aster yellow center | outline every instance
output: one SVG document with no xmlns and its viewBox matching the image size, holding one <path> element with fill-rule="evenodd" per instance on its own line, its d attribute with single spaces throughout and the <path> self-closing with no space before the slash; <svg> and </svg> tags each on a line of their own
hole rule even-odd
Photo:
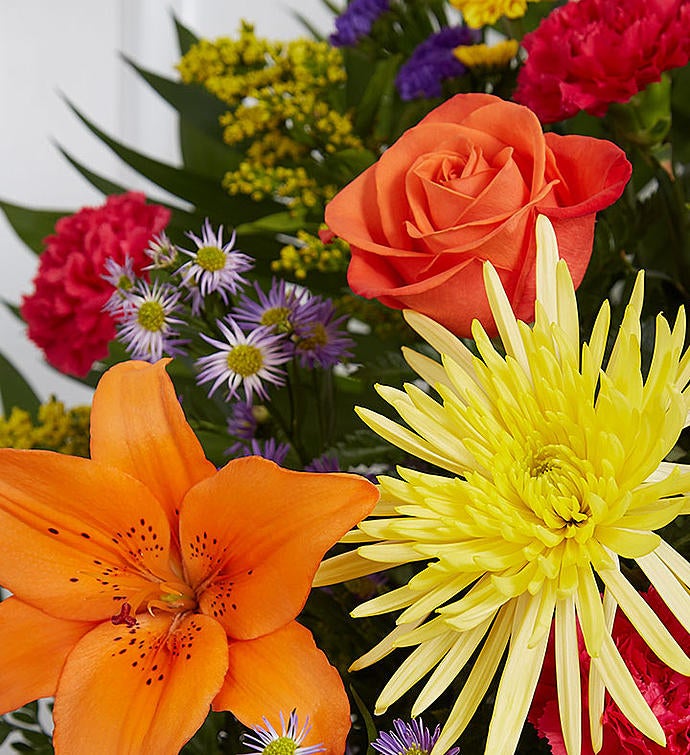
<svg viewBox="0 0 690 755">
<path fill-rule="evenodd" d="M 260 319 L 261 325 L 268 326 L 274 326 L 277 331 L 282 332 L 286 332 L 291 329 L 289 318 L 291 311 L 288 307 L 273 307 L 266 310 L 262 315 Z"/>
<path fill-rule="evenodd" d="M 328 344 L 328 334 L 325 326 L 321 323 L 315 323 L 312 327 L 310 335 L 300 340 L 297 346 L 299 350 L 307 351 L 322 347 Z"/>
<path fill-rule="evenodd" d="M 217 246 L 204 246 L 199 249 L 196 255 L 196 264 L 200 267 L 209 272 L 216 272 L 224 269 L 226 262 L 226 257 L 224 252 Z"/>
<path fill-rule="evenodd" d="M 227 365 L 232 372 L 239 375 L 244 378 L 254 375 L 262 368 L 264 361 L 262 353 L 260 349 L 250 344 L 238 344 L 228 354 L 226 359 Z"/>
<path fill-rule="evenodd" d="M 268 744 L 262 751 L 262 755 L 294 755 L 297 749 L 297 745 L 293 738 L 281 736 Z"/>
<path fill-rule="evenodd" d="M 137 321 L 142 328 L 151 332 L 156 332 L 161 331 L 165 323 L 165 311 L 162 305 L 156 301 L 146 301 L 140 307 L 137 314 Z"/>
</svg>

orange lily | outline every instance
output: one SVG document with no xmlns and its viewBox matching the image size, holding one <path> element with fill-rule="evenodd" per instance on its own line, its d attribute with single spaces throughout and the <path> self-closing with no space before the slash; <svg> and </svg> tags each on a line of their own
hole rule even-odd
<svg viewBox="0 0 690 755">
<path fill-rule="evenodd" d="M 176 753 L 205 720 L 209 709 L 230 710 L 245 726 L 261 726 L 264 715 L 274 726 L 295 707 L 301 720 L 308 715 L 312 728 L 304 745 L 323 743 L 329 755 L 342 755 L 350 725 L 349 704 L 338 673 L 316 647 L 310 632 L 295 621 L 307 598 L 316 568 L 327 549 L 373 509 L 378 492 L 366 479 L 350 475 L 292 472 L 256 456 L 232 461 L 219 470 L 207 460 L 182 411 L 162 360 L 154 365 L 132 361 L 115 366 L 101 378 L 92 404 L 91 460 L 40 451 L 0 450 L 0 582 L 14 594 L 0 605 L 0 712 L 7 712 L 37 698 L 54 695 L 55 745 L 57 753 L 114 755 Z"/>
</svg>

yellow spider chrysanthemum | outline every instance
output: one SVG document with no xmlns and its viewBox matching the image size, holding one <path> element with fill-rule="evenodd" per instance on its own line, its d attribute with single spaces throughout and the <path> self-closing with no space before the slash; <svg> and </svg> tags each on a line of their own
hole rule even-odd
<svg viewBox="0 0 690 755">
<path fill-rule="evenodd" d="M 690 470 L 664 461 L 685 425 L 689 407 L 690 351 L 683 352 L 686 319 L 682 308 L 672 329 L 662 316 L 657 317 L 654 355 L 646 379 L 641 374 L 640 321 L 644 276 L 639 274 L 608 363 L 602 368 L 611 312 L 604 302 L 588 342 L 580 348 L 577 303 L 566 261 L 559 260 L 555 236 L 546 217 L 537 219 L 537 298 L 533 328 L 516 320 L 494 267 L 485 262 L 485 285 L 507 356 L 499 355 L 478 321 L 472 329 L 481 358 L 474 357 L 457 338 L 425 316 L 407 311 L 407 322 L 442 355 L 442 363 L 406 349 L 407 362 L 442 397 L 439 403 L 413 384 L 401 390 L 379 385 L 378 390 L 411 429 L 364 408 L 358 412 L 371 428 L 397 446 L 454 474 L 448 477 L 399 468 L 400 479 L 380 477 L 382 499 L 374 514 L 346 538 L 360 547 L 323 563 L 316 584 L 333 583 L 409 562 L 426 562 L 408 584 L 360 605 L 352 615 L 367 616 L 402 609 L 395 630 L 353 666 L 363 668 L 399 647 L 416 647 L 381 691 L 376 710 L 380 713 L 428 674 L 411 712 L 417 717 L 447 689 L 478 648 L 482 647 L 434 748 L 434 755 L 446 752 L 464 730 L 507 651 L 485 749 L 492 755 L 513 754 L 540 674 L 550 630 L 554 625 L 558 704 L 568 754 L 581 753 L 581 701 L 577 622 L 591 660 L 589 714 L 595 752 L 602 744 L 601 714 L 606 687 L 626 717 L 649 738 L 663 744 L 665 735 L 610 638 L 616 606 L 620 607 L 658 657 L 677 671 L 690 675 L 690 660 L 621 571 L 619 558 L 634 559 L 682 624 L 690 629 L 690 564 L 654 532 L 689 510 Z"/>
</svg>

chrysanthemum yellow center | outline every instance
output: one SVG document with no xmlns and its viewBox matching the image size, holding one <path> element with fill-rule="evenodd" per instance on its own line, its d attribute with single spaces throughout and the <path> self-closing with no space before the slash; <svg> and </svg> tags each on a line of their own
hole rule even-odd
<svg viewBox="0 0 690 755">
<path fill-rule="evenodd" d="M 297 744 L 294 739 L 285 736 L 281 736 L 268 744 L 262 751 L 262 755 L 294 755 L 297 748 Z"/>
<path fill-rule="evenodd" d="M 137 316 L 137 320 L 140 326 L 146 330 L 153 332 L 157 332 L 161 330 L 165 323 L 165 311 L 162 305 L 156 301 L 146 301 L 140 307 Z"/>
<path fill-rule="evenodd" d="M 134 284 L 130 278 L 126 275 L 122 275 L 118 280 L 116 288 L 120 290 L 125 291 L 132 289 Z"/>
<path fill-rule="evenodd" d="M 260 324 L 267 326 L 274 326 L 275 330 L 279 332 L 288 332 L 291 328 L 290 322 L 289 318 L 291 311 L 288 307 L 274 307 L 266 310 L 262 315 L 260 319 Z"/>
<path fill-rule="evenodd" d="M 402 755 L 429 755 L 429 751 L 421 748 L 419 745 L 415 744 L 403 751 Z"/>
<path fill-rule="evenodd" d="M 563 526 L 579 526 L 589 518 L 590 513 L 587 505 L 584 501 L 582 486 L 583 475 L 582 464 L 572 457 L 572 451 L 562 446 L 546 446 L 527 458 L 527 473 L 525 489 L 526 502 L 548 527 L 558 529 Z"/>
<path fill-rule="evenodd" d="M 196 256 L 196 264 L 200 267 L 209 272 L 216 272 L 221 270 L 225 267 L 226 261 L 226 255 L 218 246 L 204 246 L 199 249 Z"/>
<path fill-rule="evenodd" d="M 259 372 L 264 363 L 263 355 L 260 349 L 250 344 L 239 344 L 232 349 L 228 354 L 226 359 L 227 365 L 230 370 L 244 378 L 251 376 Z"/>
</svg>

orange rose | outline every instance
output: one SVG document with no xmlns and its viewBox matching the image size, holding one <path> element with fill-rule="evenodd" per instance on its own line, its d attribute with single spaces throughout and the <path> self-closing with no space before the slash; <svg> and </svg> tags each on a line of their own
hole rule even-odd
<svg viewBox="0 0 690 755">
<path fill-rule="evenodd" d="M 351 182 L 327 205 L 325 218 L 330 230 L 349 242 L 352 254 L 347 281 L 354 292 L 394 308 L 410 308 L 430 316 L 460 336 L 469 336 L 472 319 L 478 318 L 492 335 L 496 333 L 482 281 L 482 263 L 489 259 L 497 269 L 517 317 L 526 321 L 533 319 L 535 292 L 535 225 L 537 214 L 545 214 L 554 226 L 561 255 L 568 263 L 575 286 L 579 285 L 591 256 L 595 214 L 618 199 L 632 171 L 623 151 L 608 141 L 573 135 L 544 134 L 536 116 L 525 107 L 485 94 L 460 94 L 438 107 L 385 151 L 380 160 Z"/>
</svg>

